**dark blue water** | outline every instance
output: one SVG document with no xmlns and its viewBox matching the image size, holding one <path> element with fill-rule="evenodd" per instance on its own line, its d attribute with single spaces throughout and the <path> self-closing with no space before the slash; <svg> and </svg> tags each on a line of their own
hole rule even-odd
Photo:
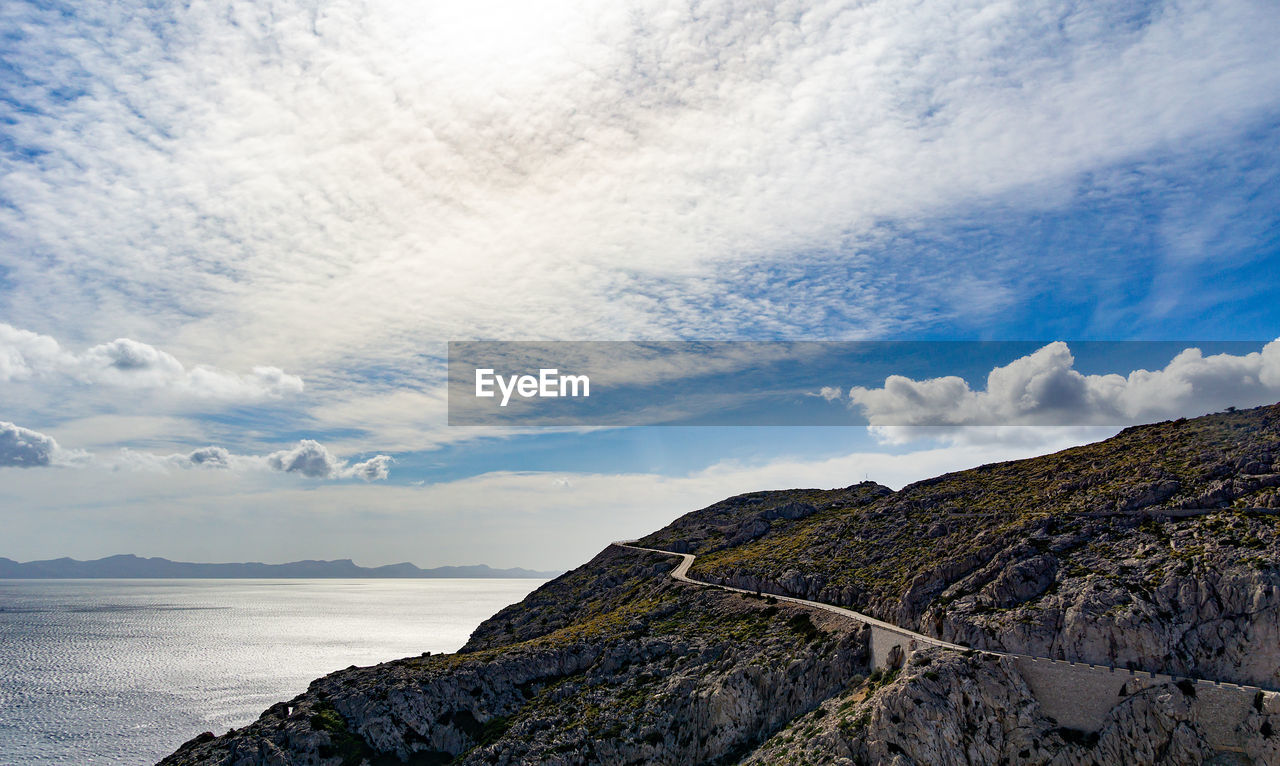
<svg viewBox="0 0 1280 766">
<path fill-rule="evenodd" d="M 315 677 L 353 664 L 366 665 L 410 655 L 457 650 L 480 621 L 542 584 L 539 580 L 428 579 L 416 580 L 0 580 L 0 764 L 151 764 L 203 730 L 219 734 L 252 721 L 271 703 L 297 695 Z"/>
</svg>

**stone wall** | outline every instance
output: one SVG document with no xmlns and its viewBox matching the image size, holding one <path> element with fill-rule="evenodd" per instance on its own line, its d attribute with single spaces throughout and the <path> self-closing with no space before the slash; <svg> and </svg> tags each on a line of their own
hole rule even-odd
<svg viewBox="0 0 1280 766">
<path fill-rule="evenodd" d="M 1126 697 L 1151 686 L 1183 682 L 1191 691 L 1191 704 L 1197 728 L 1216 749 L 1238 751 L 1244 743 L 1237 727 L 1249 717 L 1254 704 L 1261 704 L 1261 712 L 1271 714 L 1280 712 L 1280 693 L 1235 684 L 1182 678 L 1161 674 L 1117 669 L 1110 667 L 1015 655 L 1015 664 L 1045 712 L 1062 726 L 1087 732 L 1097 731 L 1112 708 Z"/>
</svg>

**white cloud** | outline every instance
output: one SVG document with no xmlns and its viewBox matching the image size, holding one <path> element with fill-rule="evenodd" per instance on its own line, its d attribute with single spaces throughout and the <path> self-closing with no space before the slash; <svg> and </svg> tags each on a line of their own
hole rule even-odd
<svg viewBox="0 0 1280 766">
<path fill-rule="evenodd" d="M 1057 206 L 1085 174 L 1171 147 L 1218 149 L 1280 104 L 1279 15 L 1250 0 L 1181 3 L 1136 15 L 1118 7 L 1061 2 L 993 5 L 979 0 L 847 3 L 830 0 L 760 7 L 653 0 L 488 4 L 337 0 L 318 8 L 285 0 L 268 11 L 230 1 L 146 10 L 84 0 L 74 18 L 19 0 L 0 23 L 17 30 L 12 57 L 25 82 L 6 134 L 21 150 L 0 156 L 0 266 L 6 318 L 85 349 L 103 338 L 82 336 L 101 327 L 127 339 L 73 355 L 70 377 L 128 393 L 139 389 L 206 401 L 270 401 L 296 392 L 305 373 L 309 422 L 289 422 L 290 431 L 357 421 L 334 449 L 417 449 L 477 434 L 445 429 L 440 401 L 429 412 L 407 400 L 436 398 L 431 370 L 448 337 L 590 338 L 857 337 L 904 333 L 955 315 L 969 319 L 1018 300 L 1018 289 L 989 262 L 946 262 L 946 281 L 928 263 L 867 263 L 888 230 L 908 231 L 980 200 L 1015 208 Z M 69 354 L 52 337 L 0 327 L 0 379 L 34 380 L 42 362 Z M 19 421 L 47 411 L 55 392 L 8 416 Z M 827 252 L 839 268 L 806 269 L 803 253 Z M 371 400 L 384 411 L 376 420 L 357 420 Z M 100 415 L 107 407 L 80 407 L 71 416 Z M 390 387 L 378 375 L 390 368 L 401 378 Z"/>
<path fill-rule="evenodd" d="M 24 471 L 0 484 L 0 505 L 29 507 L 34 512 L 17 517 L 9 530 L 12 548 L 28 558 L 59 555 L 95 556 L 147 547 L 138 553 L 201 560 L 284 560 L 354 557 L 369 565 L 409 560 L 424 565 L 484 562 L 545 568 L 578 566 L 611 540 L 648 533 L 687 512 L 750 489 L 845 486 L 868 478 L 894 487 L 952 470 L 1059 450 L 1080 443 L 1070 429 L 1044 429 L 1037 445 L 978 444 L 946 446 L 897 454 L 861 451 L 820 460 L 776 459 L 759 462 L 726 461 L 681 477 L 635 472 L 501 472 L 412 486 L 323 483 L 303 487 L 264 470 L 123 473 L 88 469 L 70 484 L 38 471 Z M 56 537 L 49 536 L 49 519 L 60 520 Z M 352 523 L 352 509 L 361 509 L 358 523 Z"/>
<path fill-rule="evenodd" d="M 366 460 L 353 464 L 345 469 L 345 475 L 356 477 L 368 482 L 387 479 L 389 475 L 390 464 L 395 461 L 389 456 L 385 455 L 377 455 Z"/>
<path fill-rule="evenodd" d="M 25 468 L 52 465 L 58 444 L 52 438 L 38 432 L 23 428 L 7 422 L 0 422 L 0 466 L 19 467 Z"/>
<path fill-rule="evenodd" d="M 213 446 L 193 450 L 186 458 L 192 465 L 208 468 L 226 469 L 231 467 L 232 455 L 224 448 Z"/>
<path fill-rule="evenodd" d="M 313 440 L 303 439 L 292 449 L 277 451 L 264 457 L 265 464 L 274 470 L 289 473 L 297 473 L 310 478 L 322 478 L 326 479 L 355 477 L 368 481 L 386 479 L 389 473 L 389 466 L 393 459 L 388 456 L 379 455 L 364 461 L 350 465 L 331 454 L 325 446 Z"/>
<path fill-rule="evenodd" d="M 5 318 L 90 351 L 70 353 L 51 337 L 0 325 L 0 379 L 50 390 L 26 410 L 46 414 L 66 390 L 48 380 L 207 401 L 269 401 L 299 391 L 298 371 L 307 377 L 306 422 L 266 420 L 227 456 L 265 470 L 157 472 L 119 481 L 221 485 L 279 478 L 266 469 L 272 430 L 342 431 L 337 454 L 408 450 L 503 432 L 443 428 L 443 397 L 429 371 L 447 338 L 802 337 L 902 335 L 952 315 L 974 316 L 1016 303 L 1020 288 L 989 261 L 869 264 L 886 231 L 911 231 L 972 204 L 1039 209 L 1060 205 L 1086 175 L 1175 147 L 1189 156 L 1220 151 L 1280 108 L 1280 14 L 1262 0 L 1192 0 L 1133 14 L 1125 4 L 837 1 L 746 6 L 726 2 L 490 3 L 336 0 L 322 4 L 214 2 L 139 8 L 98 0 L 80 0 L 73 15 L 19 0 L 1 18 L 21 103 L 3 129 L 16 150 L 0 154 L 0 273 Z M 144 448 L 170 466 L 198 464 L 174 446 L 224 442 L 215 424 L 187 425 L 146 431 Z M 279 464 L 380 477 L 388 467 L 381 456 L 353 464 L 309 453 Z M 634 511 L 667 490 L 662 513 L 690 507 L 677 493 L 712 485 L 650 485 L 637 476 Z M 99 501 L 89 488 L 42 485 L 67 508 Z M 110 429 L 102 408 L 68 413 L 101 434 Z M 801 253 L 830 252 L 841 269 L 808 270 Z M 354 485 L 324 497 L 347 499 L 393 488 Z M 762 484 L 746 470 L 715 492 Z M 577 478 L 555 498 L 590 495 Z M 600 479 L 591 502 L 605 501 L 610 480 Z M 209 508 L 195 495 L 179 499 L 183 508 Z M 271 499 L 306 506 L 301 494 Z M 50 481 L 31 470 L 22 481 Z"/>
<path fill-rule="evenodd" d="M 1023 449 L 1033 452 L 1043 449 L 1046 444 L 1076 445 L 1099 441 L 1116 435 L 1122 427 L 1114 425 L 1087 425 L 1075 426 L 1053 425 L 1015 425 L 993 426 L 969 425 L 947 426 L 916 426 L 880 425 L 868 427 L 868 431 L 877 442 L 884 445 L 903 445 L 922 442 L 933 442 L 944 446 L 1001 448 L 1013 450 Z"/>
<path fill-rule="evenodd" d="M 126 446 L 156 451 L 188 448 L 191 444 L 210 443 L 220 440 L 208 432 L 208 425 L 217 425 L 199 419 L 165 414 L 131 412 L 124 414 L 117 413 L 75 417 L 57 422 L 56 426 L 58 437 L 62 442 L 95 452 Z M 51 404 L 46 406 L 45 412 L 53 411 Z M 59 415 L 69 414 L 62 410 Z"/>
<path fill-rule="evenodd" d="M 257 6 L 215 2 L 149 12 L 86 0 L 74 18 L 19 2 L 8 22 L 25 30 L 13 55 L 30 81 L 6 134 L 40 159 L 13 155 L 0 176 L 0 227 L 21 251 L 47 257 L 5 260 L 15 313 L 44 316 L 43 306 L 66 308 L 66 329 L 128 322 L 165 335 L 165 347 L 231 358 L 249 346 L 288 367 L 359 365 L 420 352 L 423 338 L 501 337 L 517 326 L 522 337 L 722 337 L 739 335 L 746 323 L 776 337 L 821 332 L 831 314 L 795 310 L 739 270 L 839 245 L 854 268 L 879 222 L 910 226 L 979 199 L 1051 207 L 1068 195 L 1077 175 L 1163 148 L 1215 141 L 1280 105 L 1277 14 L 1263 1 L 1187 2 L 1133 15 L 1127 8 L 1062 2 L 994 5 L 976 0 L 913 3 L 825 1 L 742 9 L 728 2 L 516 3 L 423 3 L 400 0 Z M 892 285 L 858 272 L 813 287 L 850 335 L 906 328 L 964 308 L 976 294 L 998 304 L 1018 297 L 982 264 L 948 263 L 949 289 L 938 288 L 934 272 L 900 269 Z M 63 72 L 71 69 L 84 92 L 69 98 Z"/>
<path fill-rule="evenodd" d="M 49 381 L 74 381 L 79 383 L 114 387 L 158 390 L 193 399 L 233 402 L 249 402 L 280 398 L 303 391 L 302 379 L 274 367 L 256 366 L 247 376 L 199 364 L 189 370 L 174 356 L 147 344 L 125 338 L 94 346 L 79 354 L 65 350 L 54 338 L 0 323 L 0 382 Z"/>
<path fill-rule="evenodd" d="M 1075 360 L 1066 343 L 1056 342 L 989 372 L 984 390 L 973 390 L 964 379 L 953 376 L 917 380 L 897 375 L 887 377 L 882 388 L 853 387 L 848 394 L 852 405 L 860 408 L 881 436 L 893 440 L 905 435 L 894 428 L 904 426 L 1118 425 L 1198 415 L 1232 406 L 1251 407 L 1280 401 L 1280 340 L 1266 344 L 1261 351 L 1242 355 L 1220 354 L 1205 356 L 1197 347 L 1180 351 L 1163 369 L 1133 371 L 1127 374 L 1084 375 L 1073 368 Z M 999 429 L 985 433 L 1007 436 L 1010 431 Z"/>
<path fill-rule="evenodd" d="M 335 479 L 356 478 L 368 482 L 388 479 L 390 466 L 395 461 L 388 455 L 377 455 L 363 461 L 350 463 L 332 454 L 326 446 L 314 440 L 304 439 L 291 448 L 262 455 L 239 455 L 219 446 L 207 446 L 190 452 L 163 455 L 122 449 L 117 458 L 104 462 L 121 467 L 143 469 L 166 470 L 171 468 L 229 470 L 256 472 L 268 471 L 299 475 L 311 479 Z"/>
<path fill-rule="evenodd" d="M 340 463 L 324 446 L 313 440 L 301 440 L 295 448 L 272 453 L 265 458 L 268 466 L 275 470 L 288 473 L 296 473 L 313 478 L 329 478 L 336 475 L 340 470 Z"/>
<path fill-rule="evenodd" d="M 261 458 L 238 456 L 221 447 L 215 446 L 207 446 L 185 453 L 161 454 L 125 448 L 105 455 L 94 455 L 94 461 L 97 465 L 115 470 L 163 472 L 176 468 L 224 470 L 260 467 Z"/>
<path fill-rule="evenodd" d="M 84 460 L 85 454 L 79 451 L 62 449 L 54 439 L 48 435 L 7 422 L 0 420 L 0 467 L 14 467 L 25 468 L 72 464 Z"/>
<path fill-rule="evenodd" d="M 379 454 L 362 461 L 352 463 L 334 456 L 324 445 L 314 440 L 302 439 L 292 448 L 263 455 L 238 455 L 221 446 L 211 445 L 183 453 L 162 454 L 125 448 L 112 453 L 94 455 L 82 450 L 62 449 L 53 437 L 0 420 L 0 467 L 44 467 L 56 465 L 96 466 L 113 470 L 164 472 L 172 468 L 248 472 L 268 471 L 295 474 L 314 479 L 334 479 L 357 478 L 366 482 L 387 480 L 394 458 Z"/>
<path fill-rule="evenodd" d="M 12 327 L 4 323 L 0 323 L 0 381 L 23 380 L 39 376 L 43 371 L 62 365 L 64 356 L 56 340 L 50 337 Z"/>
</svg>

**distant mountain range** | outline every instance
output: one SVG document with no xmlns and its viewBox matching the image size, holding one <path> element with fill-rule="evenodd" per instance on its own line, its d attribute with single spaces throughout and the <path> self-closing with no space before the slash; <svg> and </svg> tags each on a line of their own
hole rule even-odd
<svg viewBox="0 0 1280 766">
<path fill-rule="evenodd" d="M 410 563 L 401 563 L 375 567 L 359 567 L 351 559 L 333 560 L 306 560 L 281 564 L 247 563 L 196 563 L 171 561 L 163 558 L 143 558 L 128 553 L 87 561 L 64 558 L 21 563 L 0 556 L 0 579 L 83 578 L 415 578 L 528 578 L 549 579 L 562 573 L 557 571 L 535 571 L 522 568 L 495 569 L 485 565 L 450 566 L 422 569 Z"/>
</svg>

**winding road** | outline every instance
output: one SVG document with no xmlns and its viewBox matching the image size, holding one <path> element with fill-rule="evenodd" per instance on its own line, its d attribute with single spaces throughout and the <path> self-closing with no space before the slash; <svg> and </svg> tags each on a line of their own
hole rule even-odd
<svg viewBox="0 0 1280 766">
<path fill-rule="evenodd" d="M 784 601 L 838 615 L 871 626 L 871 668 L 878 669 L 889 667 L 894 647 L 901 648 L 900 662 L 914 650 L 924 645 L 962 652 L 977 652 L 1011 659 L 1047 713 L 1062 725 L 1087 731 L 1096 731 L 1118 699 L 1118 693 L 1129 679 L 1138 678 L 1147 686 L 1164 683 L 1192 682 L 1207 712 L 1210 741 L 1222 750 L 1239 752 L 1236 725 L 1248 715 L 1250 706 L 1271 713 L 1280 713 L 1280 693 L 1257 686 L 1178 676 L 964 646 L 922 634 L 849 609 L 781 594 L 760 593 Z M 693 579 L 687 574 L 697 556 L 637 546 L 631 540 L 613 542 L 616 547 L 682 559 L 669 575 L 679 582 L 751 595 L 757 592 L 721 584 Z"/>
<path fill-rule="evenodd" d="M 763 595 L 768 595 L 779 600 L 797 604 L 833 613 L 893 633 L 921 644 L 925 644 L 958 651 L 969 651 L 971 648 L 917 633 L 859 612 L 827 604 L 779 594 L 768 593 Z M 681 582 L 697 585 L 714 587 L 733 592 L 755 595 L 753 591 L 720 584 L 696 580 L 688 576 L 688 571 L 696 558 L 695 554 L 676 553 L 633 545 L 633 541 L 617 541 L 615 546 L 664 555 L 681 557 L 682 561 L 669 575 L 674 579 Z M 986 652 L 993 654 L 1003 654 L 999 652 Z"/>
</svg>

